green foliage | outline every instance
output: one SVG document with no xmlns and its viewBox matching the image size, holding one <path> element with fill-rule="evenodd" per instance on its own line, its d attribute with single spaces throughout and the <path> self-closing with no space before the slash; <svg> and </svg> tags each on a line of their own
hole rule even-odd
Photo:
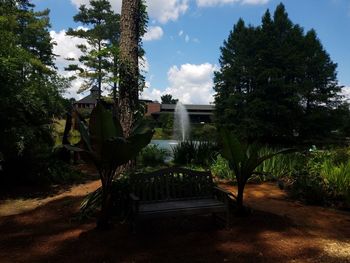
<svg viewBox="0 0 350 263">
<path fill-rule="evenodd" d="M 164 104 L 176 104 L 178 101 L 178 99 L 176 99 L 172 98 L 172 95 L 170 94 L 163 94 L 165 95 L 161 96 L 161 103 Z"/>
<path fill-rule="evenodd" d="M 332 193 L 335 198 L 345 199 L 350 207 L 350 160 L 345 163 L 341 163 L 337 165 L 330 160 L 326 160 L 326 161 L 322 163 L 320 174 L 327 182 Z"/>
<path fill-rule="evenodd" d="M 295 181 L 291 191 L 292 196 L 303 199 L 307 203 L 323 205 L 324 204 L 335 204 L 341 206 L 350 207 L 350 168 L 349 153 L 347 148 L 343 149 L 339 149 L 324 151 L 317 150 L 309 153 L 306 157 L 305 166 L 296 173 L 295 173 L 293 177 Z"/>
<path fill-rule="evenodd" d="M 162 128 L 155 128 L 155 133 L 153 137 L 153 139 L 165 140 L 170 139 L 172 138 L 172 134 L 166 133 L 164 132 Z"/>
<path fill-rule="evenodd" d="M 328 195 L 328 190 L 324 178 L 318 174 L 303 172 L 301 172 L 295 175 L 295 180 L 292 187 L 291 192 L 291 196 L 295 198 L 301 199 L 309 204 L 318 205 L 324 205 Z"/>
<path fill-rule="evenodd" d="M 113 179 L 119 168 L 134 159 L 143 148 L 151 141 L 154 131 L 141 123 L 133 126 L 132 132 L 129 137 L 124 137 L 123 131 L 119 120 L 114 116 L 110 110 L 106 109 L 102 102 L 99 102 L 93 110 L 90 117 L 89 127 L 86 127 L 85 123 L 78 115 L 77 121 L 81 137 L 80 147 L 69 145 L 64 145 L 67 149 L 79 152 L 87 159 L 94 163 L 99 173 L 102 185 L 102 205 L 100 217 L 97 223 L 100 228 L 108 228 L 110 217 Z"/>
<path fill-rule="evenodd" d="M 128 204 L 130 189 L 129 176 L 125 175 L 113 181 L 111 187 L 111 194 L 113 215 L 121 219 L 125 219 L 128 214 Z M 102 202 L 102 187 L 100 187 L 91 193 L 86 196 L 81 204 L 80 209 L 80 217 L 84 218 L 88 217 L 92 215 L 101 208 Z"/>
<path fill-rule="evenodd" d="M 234 181 L 235 179 L 234 173 L 230 169 L 228 161 L 219 154 L 218 154 L 214 160 L 210 167 L 210 169 L 213 175 L 221 179 L 227 179 L 231 181 Z"/>
<path fill-rule="evenodd" d="M 77 46 L 82 53 L 79 59 L 79 63 L 70 64 L 66 69 L 67 70 L 76 72 L 78 76 L 86 80 L 80 88 L 80 91 L 84 91 L 95 85 L 99 88 L 99 94 L 101 94 L 102 84 L 105 81 L 117 82 L 118 52 L 120 29 L 119 22 L 120 18 L 119 14 L 114 14 L 112 10 L 109 1 L 105 0 L 92 0 L 89 2 L 90 6 L 82 5 L 79 8 L 79 12 L 74 17 L 74 22 L 79 22 L 89 29 L 76 29 L 68 28 L 67 35 L 74 37 L 78 37 L 86 40 L 89 45 L 81 44 Z M 75 61 L 74 58 L 68 58 L 69 61 Z"/>
<path fill-rule="evenodd" d="M 215 126 L 210 124 L 199 124 L 195 125 L 191 125 L 191 137 L 193 140 L 206 141 L 216 141 L 217 139 L 217 130 Z"/>
<path fill-rule="evenodd" d="M 168 136 L 171 136 L 173 132 L 174 114 L 168 113 L 164 114 L 161 114 L 159 118 L 159 121 L 164 134 Z"/>
<path fill-rule="evenodd" d="M 148 166 L 155 167 L 160 165 L 164 165 L 164 164 L 166 160 L 170 155 L 170 153 L 166 150 L 161 148 L 156 145 L 150 145 L 141 150 L 140 155 L 139 154 L 140 165 L 147 167 Z"/>
<path fill-rule="evenodd" d="M 265 161 L 257 167 L 255 171 L 259 173 L 263 174 L 266 179 L 271 179 L 276 180 L 285 177 L 291 177 L 299 171 L 305 166 L 305 156 L 299 153 L 289 153 L 291 154 L 276 155 Z M 268 155 L 273 153 L 277 151 L 268 147 L 264 147 L 259 150 L 259 155 Z"/>
<path fill-rule="evenodd" d="M 208 167 L 212 161 L 212 160 L 217 153 L 218 149 L 216 144 L 212 142 L 204 141 L 183 141 L 178 144 L 172 149 L 173 151 L 174 163 L 180 165 L 188 165 L 192 164 L 197 165 L 202 165 Z"/>
<path fill-rule="evenodd" d="M 245 186 L 247 182 L 252 176 L 257 168 L 260 164 L 278 154 L 287 153 L 291 151 L 290 149 L 281 150 L 277 152 L 270 153 L 263 155 L 259 150 L 259 146 L 252 144 L 250 145 L 241 143 L 237 138 L 234 133 L 224 129 L 220 131 L 223 148 L 222 152 L 222 156 L 228 161 L 230 169 L 234 172 L 236 178 L 238 189 L 237 199 L 238 209 L 242 211 L 243 209 L 243 194 Z"/>
<path fill-rule="evenodd" d="M 140 151 L 150 142 L 154 132 L 147 127 L 139 125 L 135 125 L 132 134 L 127 138 L 125 138 L 119 120 L 112 116 L 112 112 L 108 110 L 100 102 L 92 111 L 88 129 L 82 121 L 79 121 L 79 130 L 81 135 L 83 148 L 75 148 L 71 146 L 67 146 L 68 149 L 85 152 L 94 163 L 98 169 L 100 173 L 112 174 L 120 166 L 135 158 Z"/>
<path fill-rule="evenodd" d="M 38 13 L 33 10 L 34 6 L 27 1 L 13 1 L 0 1 L 0 81 L 1 85 L 0 94 L 0 149 L 3 154 L 3 169 L 1 179 L 13 181 L 39 180 L 38 172 L 36 168 L 38 163 L 45 163 L 50 156 L 53 144 L 52 131 L 53 117 L 60 117 L 69 103 L 62 98 L 61 94 L 69 85 L 67 80 L 58 76 L 53 68 L 54 63 L 53 44 L 50 33 L 49 9 Z"/>
<path fill-rule="evenodd" d="M 241 18 L 235 25 L 221 48 L 220 64 L 221 69 L 215 73 L 214 81 L 216 94 L 215 99 L 216 121 L 219 127 L 227 127 L 234 130 L 238 136 L 251 141 L 257 140 L 273 144 L 289 144 L 299 142 L 319 142 L 323 139 L 333 137 L 333 131 L 339 128 L 343 133 L 346 128 L 341 122 L 349 118 L 349 111 L 339 99 L 340 88 L 336 75 L 336 64 L 332 62 L 328 54 L 324 49 L 314 30 L 305 33 L 301 27 L 290 20 L 284 7 L 281 3 L 276 9 L 272 18 L 268 10 L 263 16 L 261 25 L 255 27 L 246 25 Z"/>
</svg>

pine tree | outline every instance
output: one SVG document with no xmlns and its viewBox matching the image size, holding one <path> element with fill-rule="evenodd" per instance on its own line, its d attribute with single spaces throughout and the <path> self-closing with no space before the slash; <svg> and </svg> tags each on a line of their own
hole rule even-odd
<svg viewBox="0 0 350 263">
<path fill-rule="evenodd" d="M 108 44 L 115 40 L 112 35 L 116 35 L 117 33 L 111 31 L 110 23 L 114 13 L 111 10 L 111 6 L 108 0 L 90 0 L 90 7 L 83 5 L 80 6 L 78 14 L 74 16 L 74 21 L 79 22 L 88 27 L 87 29 L 81 28 L 76 29 L 68 28 L 67 35 L 74 37 L 78 37 L 86 40 L 88 44 L 82 44 L 77 46 L 83 54 L 79 59 L 79 62 L 83 65 L 76 64 L 72 64 L 65 70 L 75 71 L 79 71 L 78 76 L 86 79 L 80 91 L 84 91 L 95 85 L 98 87 L 99 93 L 99 99 L 101 96 L 103 82 L 108 75 L 110 63 L 108 49 Z"/>
<path fill-rule="evenodd" d="M 144 55 L 144 51 L 142 47 L 142 37 L 145 33 L 148 20 L 148 16 L 146 10 L 146 6 L 143 0 L 133 0 L 127 1 L 123 0 L 122 5 L 121 24 L 120 50 L 119 91 L 119 117 L 126 137 L 129 135 L 134 121 L 139 111 L 139 107 L 138 98 L 140 90 L 143 86 L 144 79 L 140 73 L 138 61 Z"/>
<path fill-rule="evenodd" d="M 237 22 L 221 49 L 220 65 L 221 69 L 215 73 L 214 81 L 216 94 L 215 98 L 216 106 L 216 121 L 219 126 L 227 126 L 236 131 L 238 135 L 249 140 L 258 140 L 266 142 L 292 143 L 296 140 L 301 141 L 313 140 L 318 136 L 323 137 L 329 137 L 332 130 L 336 129 L 336 119 L 340 117 L 335 114 L 337 107 L 341 105 L 337 94 L 340 90 L 336 77 L 336 64 L 332 62 L 329 56 L 318 39 L 315 31 L 311 30 L 305 34 L 302 28 L 290 20 L 284 6 L 279 4 L 272 17 L 268 9 L 263 16 L 261 26 L 256 27 L 246 26 L 242 18 Z"/>
</svg>

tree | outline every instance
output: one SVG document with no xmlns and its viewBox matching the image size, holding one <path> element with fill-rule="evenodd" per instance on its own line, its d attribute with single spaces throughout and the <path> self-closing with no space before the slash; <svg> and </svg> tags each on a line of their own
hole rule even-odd
<svg viewBox="0 0 350 263">
<path fill-rule="evenodd" d="M 164 104 L 176 104 L 178 101 L 178 99 L 173 99 L 172 95 L 170 94 L 166 94 L 162 96 L 161 97 L 161 103 Z"/>
<path fill-rule="evenodd" d="M 53 44 L 50 34 L 49 10 L 34 12 L 34 5 L 25 0 L 0 1 L 0 32 L 1 36 L 0 47 L 0 80 L 1 84 L 0 93 L 0 151 L 4 158 L 3 173 L 11 175 L 8 179 L 20 180 L 24 182 L 29 179 L 30 175 L 39 174 L 38 169 L 46 163 L 52 149 L 53 141 L 51 133 L 53 117 L 61 115 L 64 110 L 65 102 L 61 95 L 68 84 L 64 79 L 58 76 L 53 67 L 54 63 Z"/>
<path fill-rule="evenodd" d="M 143 1 L 139 0 L 122 1 L 122 3 L 121 24 L 120 49 L 119 88 L 119 116 L 123 130 L 127 137 L 130 133 L 132 124 L 139 107 L 138 100 L 140 85 L 140 80 L 141 80 L 138 63 L 139 56 L 143 56 L 144 52 L 141 45 L 141 37 L 146 31 L 146 25 L 148 17 L 147 18 L 146 7 Z"/>
<path fill-rule="evenodd" d="M 148 145 L 153 135 L 154 131 L 148 127 L 135 124 L 132 131 L 128 137 L 124 137 L 122 128 L 118 119 L 113 116 L 112 112 L 106 109 L 100 101 L 92 111 L 89 123 L 89 127 L 86 127 L 84 122 L 78 117 L 77 118 L 80 133 L 82 138 L 79 144 L 80 148 L 69 145 L 65 145 L 67 149 L 84 153 L 86 158 L 94 163 L 99 173 L 102 185 L 102 201 L 100 217 L 97 222 L 97 226 L 102 229 L 108 228 L 109 224 L 111 204 L 112 183 L 113 179 L 118 172 L 119 168 L 137 156 L 141 149 Z"/>
<path fill-rule="evenodd" d="M 214 81 L 215 87 L 216 119 L 218 126 L 226 126 L 235 131 L 241 137 L 251 140 L 257 139 L 264 142 L 290 143 L 314 140 L 315 133 L 324 138 L 331 136 L 331 131 L 337 127 L 330 125 L 328 120 L 334 116 L 333 112 L 340 104 L 337 94 L 340 90 L 336 77 L 336 67 L 322 46 L 314 30 L 304 33 L 302 28 L 289 19 L 283 4 L 279 4 L 272 17 L 268 9 L 263 16 L 261 26 L 256 27 L 246 26 L 242 18 L 237 22 L 222 46 L 220 60 L 221 69 L 215 73 Z"/>
<path fill-rule="evenodd" d="M 86 40 L 87 44 L 81 44 L 77 46 L 83 54 L 79 59 L 79 62 L 83 65 L 76 64 L 72 64 L 65 70 L 75 71 L 79 71 L 78 76 L 86 79 L 81 88 L 81 92 L 92 87 L 92 86 L 96 84 L 99 90 L 99 98 L 101 97 L 102 87 L 102 83 L 107 77 L 112 63 L 108 60 L 111 53 L 113 57 L 113 68 L 117 67 L 117 52 L 116 47 L 118 43 L 119 34 L 118 21 L 119 16 L 116 16 L 111 10 L 111 6 L 108 0 L 91 0 L 90 3 L 91 8 L 84 5 L 79 6 L 79 12 L 74 17 L 74 22 L 79 22 L 88 27 L 89 28 L 68 29 L 67 35 L 81 38 Z M 75 59 L 69 58 L 67 60 L 73 60 Z"/>
</svg>

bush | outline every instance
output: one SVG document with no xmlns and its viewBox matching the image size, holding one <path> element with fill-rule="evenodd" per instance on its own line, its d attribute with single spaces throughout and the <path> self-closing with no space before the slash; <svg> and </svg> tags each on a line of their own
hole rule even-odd
<svg viewBox="0 0 350 263">
<path fill-rule="evenodd" d="M 200 124 L 198 125 L 193 125 L 191 128 L 191 138 L 195 140 L 204 141 L 216 141 L 217 137 L 217 130 L 215 126 L 210 124 Z"/>
<path fill-rule="evenodd" d="M 324 180 L 320 175 L 316 174 L 311 174 L 304 172 L 302 172 L 295 176 L 295 180 L 292 186 L 290 193 L 293 198 L 300 199 L 309 204 L 316 205 L 324 205 L 326 200 L 327 200 L 328 194 L 327 186 Z"/>
<path fill-rule="evenodd" d="M 213 175 L 221 179 L 235 180 L 235 178 L 234 174 L 231 170 L 229 166 L 228 161 L 219 154 L 218 154 L 214 160 L 210 167 L 210 169 Z"/>
<path fill-rule="evenodd" d="M 206 141 L 201 141 L 197 142 L 193 141 L 184 141 L 179 143 L 179 144 L 172 148 L 173 151 L 174 163 L 180 165 L 188 165 L 192 164 L 197 165 L 202 165 L 208 167 L 211 163 L 214 157 L 217 155 L 218 151 L 217 145 L 214 143 Z"/>
<path fill-rule="evenodd" d="M 300 153 L 290 153 L 288 154 L 284 154 L 276 155 L 269 159 L 265 161 L 259 166 L 257 167 L 256 171 L 262 174 L 269 179 L 276 180 L 285 177 L 290 177 L 302 169 L 305 165 L 305 156 Z M 260 155 L 267 155 L 277 151 L 267 147 L 263 147 L 260 151 Z"/>
<path fill-rule="evenodd" d="M 115 180 L 113 180 L 111 189 L 112 201 L 112 207 L 113 215 L 117 216 L 121 219 L 125 219 L 128 215 L 128 207 L 130 189 L 130 185 L 129 176 L 125 175 Z M 83 218 L 89 217 L 91 215 L 101 208 L 102 198 L 102 188 L 100 187 L 91 193 L 86 196 L 81 204 L 80 209 L 80 217 Z"/>
<path fill-rule="evenodd" d="M 156 145 L 149 145 L 141 151 L 139 155 L 139 160 L 142 166 L 150 166 L 152 167 L 164 164 L 167 158 L 168 158 L 170 154 L 167 150 L 160 148 Z"/>
<path fill-rule="evenodd" d="M 327 151 L 314 151 L 308 154 L 306 163 L 302 173 L 294 175 L 294 183 L 291 192 L 292 196 L 303 199 L 306 202 L 312 204 L 317 204 L 321 205 L 327 203 L 338 204 L 340 201 L 342 206 L 350 207 L 350 162 L 347 157 L 348 153 L 347 149 L 337 149 L 339 150 Z"/>
<path fill-rule="evenodd" d="M 340 200 L 344 200 L 346 204 L 350 207 L 350 161 L 337 165 L 329 160 L 327 160 L 321 164 L 320 174 L 326 181 L 333 198 Z"/>
</svg>

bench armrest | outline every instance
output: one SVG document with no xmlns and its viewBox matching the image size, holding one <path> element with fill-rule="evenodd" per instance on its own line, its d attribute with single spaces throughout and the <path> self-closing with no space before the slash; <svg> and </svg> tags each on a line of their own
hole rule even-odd
<svg viewBox="0 0 350 263">
<path fill-rule="evenodd" d="M 130 193 L 129 196 L 132 201 L 137 202 L 140 200 L 139 197 L 137 197 L 134 193 Z"/>
<path fill-rule="evenodd" d="M 221 195 L 225 195 L 230 198 L 231 197 L 235 199 L 236 199 L 236 196 L 231 192 L 223 188 L 216 186 L 214 188 L 215 191 L 220 193 Z"/>
<path fill-rule="evenodd" d="M 130 193 L 129 195 L 130 201 L 131 199 L 130 206 L 132 216 L 136 216 L 137 212 L 138 214 L 139 208 L 139 199 L 140 201 L 139 197 L 137 197 L 134 193 Z"/>
</svg>

